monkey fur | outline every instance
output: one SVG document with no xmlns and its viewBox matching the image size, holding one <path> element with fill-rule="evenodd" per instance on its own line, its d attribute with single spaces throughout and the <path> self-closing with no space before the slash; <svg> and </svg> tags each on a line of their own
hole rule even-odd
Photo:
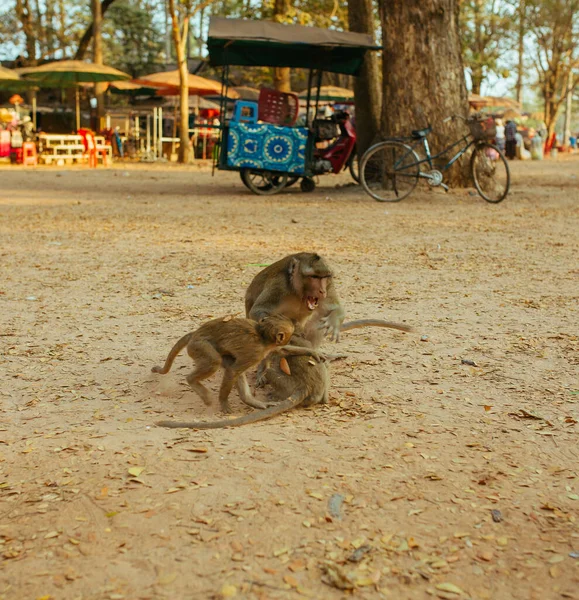
<svg viewBox="0 0 579 600">
<path fill-rule="evenodd" d="M 288 356 L 289 375 L 281 369 L 280 364 L 282 356 L 273 356 L 272 364 L 266 367 L 260 375 L 258 384 L 270 384 L 273 389 L 273 395 L 278 402 L 272 406 L 232 419 L 226 419 L 210 422 L 194 422 L 160 421 L 157 425 L 170 428 L 215 429 L 241 426 L 265 420 L 294 409 L 300 406 L 306 407 L 318 404 L 327 404 L 330 384 L 328 364 L 324 362 L 317 362 L 306 356 Z M 342 324 L 341 331 L 347 331 L 358 328 L 369 326 L 392 328 L 407 332 L 412 331 L 412 327 L 383 320 L 369 319 L 363 319 Z M 298 326 L 291 339 L 292 346 L 314 349 L 312 343 L 308 340 Z"/>
<path fill-rule="evenodd" d="M 248 400 L 246 394 L 249 390 L 244 374 L 246 370 L 262 361 L 273 350 L 281 351 L 282 355 L 294 354 L 314 356 L 318 361 L 321 357 L 314 349 L 287 345 L 294 331 L 294 324 L 282 315 L 269 315 L 258 322 L 248 319 L 228 317 L 213 320 L 204 324 L 195 331 L 183 336 L 170 351 L 163 367 L 153 367 L 152 372 L 165 374 L 169 371 L 175 358 L 183 348 L 187 348 L 188 355 L 195 361 L 195 369 L 187 378 L 187 382 L 200 397 L 206 405 L 211 405 L 208 389 L 201 384 L 202 380 L 211 376 L 222 366 L 225 370 L 219 394 L 221 409 L 225 412 L 231 412 L 228 401 L 231 390 L 236 384 L 244 402 Z M 264 404 L 256 402 L 255 407 L 264 408 Z"/>
<path fill-rule="evenodd" d="M 287 256 L 260 271 L 254 278 L 246 291 L 245 299 L 246 317 L 257 320 L 269 314 L 280 313 L 305 328 L 305 336 L 312 342 L 313 348 L 318 348 L 326 334 L 337 340 L 345 314 L 333 283 L 333 272 L 324 259 L 316 253 L 303 252 Z"/>
<path fill-rule="evenodd" d="M 240 417 L 209 422 L 188 422 L 162 421 L 155 423 L 160 426 L 174 428 L 207 429 L 215 429 L 227 427 L 234 427 L 265 420 L 291 410 L 299 406 L 311 406 L 317 404 L 324 404 L 328 403 L 329 381 L 328 365 L 324 362 L 317 362 L 306 355 L 291 355 L 287 357 L 287 362 L 292 375 L 288 375 L 279 368 L 282 357 L 276 355 L 272 360 L 272 365 L 265 369 L 262 376 L 266 382 L 271 384 L 274 390 L 274 398 L 280 402 L 265 409 L 256 411 Z M 292 346 L 301 347 L 305 349 L 313 349 L 311 343 L 302 335 L 294 334 L 291 339 Z"/>
</svg>

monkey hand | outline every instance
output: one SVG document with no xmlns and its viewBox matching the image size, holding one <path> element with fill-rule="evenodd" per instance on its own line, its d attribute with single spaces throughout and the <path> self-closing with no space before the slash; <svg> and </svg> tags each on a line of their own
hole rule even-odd
<svg viewBox="0 0 579 600">
<path fill-rule="evenodd" d="M 319 327 L 323 332 L 324 336 L 328 336 L 331 341 L 339 342 L 340 336 L 340 331 L 341 325 L 344 319 L 344 311 L 341 306 L 338 306 L 321 319 L 320 318 Z"/>
<path fill-rule="evenodd" d="M 318 363 L 323 362 L 327 362 L 330 360 L 330 356 L 322 352 L 317 351 L 312 349 L 311 353 L 311 357 Z"/>
</svg>

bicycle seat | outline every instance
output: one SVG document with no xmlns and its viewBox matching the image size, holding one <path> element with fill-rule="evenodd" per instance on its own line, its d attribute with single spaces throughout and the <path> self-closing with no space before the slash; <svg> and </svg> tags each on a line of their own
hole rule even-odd
<svg viewBox="0 0 579 600">
<path fill-rule="evenodd" d="M 430 132 L 431 134 L 432 128 L 433 127 L 429 126 L 425 128 L 420 130 L 413 130 L 411 133 L 412 137 L 416 139 L 421 139 L 427 137 Z"/>
</svg>

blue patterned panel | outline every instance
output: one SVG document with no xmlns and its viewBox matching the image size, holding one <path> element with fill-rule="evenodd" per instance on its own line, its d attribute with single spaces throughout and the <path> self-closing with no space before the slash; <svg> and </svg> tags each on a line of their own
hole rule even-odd
<svg viewBox="0 0 579 600">
<path fill-rule="evenodd" d="M 305 161 L 308 132 L 307 128 L 295 128 L 285 127 L 269 124 L 258 124 L 230 122 L 227 144 L 227 166 L 237 168 L 250 168 L 298 174 L 303 174 L 305 170 Z"/>
</svg>

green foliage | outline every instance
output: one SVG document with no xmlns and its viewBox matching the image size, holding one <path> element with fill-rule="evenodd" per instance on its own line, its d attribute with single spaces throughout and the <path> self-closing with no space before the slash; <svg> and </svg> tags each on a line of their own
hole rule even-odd
<svg viewBox="0 0 579 600">
<path fill-rule="evenodd" d="M 480 85 L 491 72 L 502 75 L 506 69 L 500 64 L 500 60 L 504 52 L 508 50 L 512 43 L 511 37 L 514 25 L 512 3 L 502 0 L 464 0 L 460 6 L 460 26 L 463 51 L 463 61 L 471 76 L 474 93 L 480 93 Z"/>
<path fill-rule="evenodd" d="M 136 77 L 151 71 L 151 65 L 160 62 L 160 56 L 164 46 L 163 30 L 160 23 L 155 21 L 154 14 L 156 3 L 140 0 L 117 0 L 107 12 L 103 24 L 103 40 L 105 51 L 105 57 L 104 62 Z"/>
</svg>

